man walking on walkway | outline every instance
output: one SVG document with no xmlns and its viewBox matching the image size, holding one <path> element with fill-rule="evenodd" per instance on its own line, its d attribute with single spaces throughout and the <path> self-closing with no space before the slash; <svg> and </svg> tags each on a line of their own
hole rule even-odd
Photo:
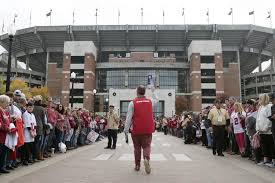
<svg viewBox="0 0 275 183">
<path fill-rule="evenodd" d="M 145 95 L 146 88 L 142 85 L 137 88 L 137 97 L 132 101 L 130 103 L 128 107 L 128 111 L 124 131 L 127 134 L 129 131 L 129 129 L 132 125 L 132 130 L 131 134 L 134 146 L 135 164 L 135 170 L 138 171 L 140 170 L 141 154 L 141 149 L 143 149 L 143 154 L 145 170 L 147 174 L 151 174 L 151 169 L 149 161 L 150 161 L 151 144 L 152 138 L 152 134 L 154 131 L 153 107 L 158 101 L 154 92 L 154 88 L 152 88 L 153 100 L 147 99 Z"/>
<path fill-rule="evenodd" d="M 106 149 L 116 149 L 117 137 L 118 130 L 119 126 L 119 121 L 120 121 L 118 116 L 114 111 L 114 105 L 110 105 L 109 108 L 109 113 L 107 115 L 107 120 L 108 136 L 108 143 L 107 147 L 104 148 Z"/>
<path fill-rule="evenodd" d="M 213 130 L 213 155 L 216 155 L 216 151 L 218 154 L 218 156 L 224 156 L 222 152 L 223 151 L 224 143 L 225 124 L 230 124 L 230 119 L 228 114 L 226 110 L 222 108 L 221 107 L 222 103 L 221 100 L 217 99 L 215 102 L 215 107 L 213 107 L 210 111 L 208 115 L 208 119 L 211 122 Z"/>
</svg>

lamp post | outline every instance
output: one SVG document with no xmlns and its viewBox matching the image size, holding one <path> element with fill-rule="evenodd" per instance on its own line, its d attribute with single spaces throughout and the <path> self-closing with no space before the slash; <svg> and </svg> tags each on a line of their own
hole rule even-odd
<svg viewBox="0 0 275 183">
<path fill-rule="evenodd" d="M 94 101 L 94 105 L 93 109 L 94 115 L 95 117 L 95 98 L 97 91 L 96 89 L 93 89 Z"/>
<path fill-rule="evenodd" d="M 73 95 L 74 91 L 73 93 L 74 89 L 74 84 L 76 76 L 76 73 L 74 72 L 72 72 L 71 75 L 72 88 L 71 89 L 71 110 L 73 107 Z"/>
<path fill-rule="evenodd" d="M 106 118 L 107 116 L 108 108 L 109 104 L 108 106 L 109 99 L 107 98 L 105 99 L 106 107 Z"/>
<path fill-rule="evenodd" d="M 11 61 L 12 43 L 14 38 L 14 34 L 15 34 L 13 31 L 12 27 L 11 25 L 9 32 L 9 43 L 8 58 L 8 64 L 6 78 L 6 92 L 10 91 L 10 85 L 11 69 Z M 15 61 L 16 63 L 16 60 Z"/>
</svg>

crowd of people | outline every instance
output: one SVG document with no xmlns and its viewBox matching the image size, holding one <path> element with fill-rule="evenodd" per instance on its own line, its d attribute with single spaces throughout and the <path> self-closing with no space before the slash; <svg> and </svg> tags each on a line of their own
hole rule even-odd
<svg viewBox="0 0 275 183">
<path fill-rule="evenodd" d="M 0 95 L 0 173 L 8 173 L 19 166 L 27 166 L 50 157 L 55 153 L 63 153 L 67 150 L 75 149 L 80 146 L 87 145 L 101 140 L 107 135 L 106 122 L 106 118 L 101 116 L 96 116 L 92 113 L 84 109 L 78 108 L 71 109 L 63 106 L 62 104 L 54 103 L 51 97 L 45 100 L 39 95 L 33 97 L 28 99 L 25 96 L 19 89 L 13 92 L 9 92 L 4 95 Z"/>
<path fill-rule="evenodd" d="M 116 149 L 117 133 L 124 131 L 130 128 L 131 113 L 127 112 L 128 124 L 125 130 L 123 123 L 114 112 L 114 106 L 110 105 L 109 114 L 104 117 L 96 115 L 84 109 L 78 108 L 71 109 L 53 101 L 50 97 L 46 100 L 39 95 L 26 99 L 25 95 L 18 89 L 13 92 L 9 92 L 4 95 L 0 95 L 0 173 L 8 173 L 19 166 L 27 166 L 50 157 L 55 153 L 62 153 L 80 146 L 91 144 L 108 136 L 108 144 L 106 149 Z M 166 135 L 169 134 L 183 139 L 185 144 L 200 143 L 207 148 L 212 150 L 213 155 L 223 156 L 225 151 L 232 155 L 240 155 L 244 158 L 249 158 L 259 165 L 267 166 L 271 168 L 275 168 L 275 95 L 261 94 L 258 99 L 253 99 L 240 103 L 232 97 L 223 101 L 217 99 L 214 104 L 203 109 L 200 113 L 190 112 L 185 112 L 180 115 L 175 115 L 170 118 L 165 118 L 155 119 L 155 128 L 158 132 L 162 132 Z M 138 169 L 140 165 L 136 161 Z"/>
<path fill-rule="evenodd" d="M 253 161 L 258 165 L 267 166 L 271 168 L 275 168 L 275 94 L 270 95 L 266 94 L 261 94 L 258 99 L 251 99 L 241 103 L 236 101 L 236 99 L 232 97 L 223 101 L 217 99 L 213 105 L 205 108 L 199 113 L 189 112 L 185 112 L 181 115 L 176 115 L 171 118 L 163 118 L 155 120 L 156 131 L 162 131 L 165 135 L 170 134 L 184 139 L 185 144 L 200 143 L 207 148 L 212 149 L 213 155 L 224 156 L 224 151 L 231 155 L 239 155 L 244 158 L 248 158 Z"/>
</svg>

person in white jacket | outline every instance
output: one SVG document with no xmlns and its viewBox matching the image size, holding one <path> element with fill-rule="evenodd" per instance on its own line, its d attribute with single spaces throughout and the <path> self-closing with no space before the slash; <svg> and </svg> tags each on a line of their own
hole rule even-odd
<svg viewBox="0 0 275 183">
<path fill-rule="evenodd" d="M 275 159 L 274 154 L 275 156 L 274 150 L 272 133 L 271 129 L 272 125 L 272 123 L 269 119 L 271 116 L 271 108 L 272 104 L 269 103 L 269 98 L 268 94 L 261 94 L 259 97 L 259 105 L 260 105 L 258 110 L 256 122 L 256 130 L 259 135 L 260 133 L 260 141 L 263 152 L 264 158 L 264 162 L 260 163 L 259 165 L 265 164 L 263 165 L 269 165 L 271 159 Z"/>
</svg>

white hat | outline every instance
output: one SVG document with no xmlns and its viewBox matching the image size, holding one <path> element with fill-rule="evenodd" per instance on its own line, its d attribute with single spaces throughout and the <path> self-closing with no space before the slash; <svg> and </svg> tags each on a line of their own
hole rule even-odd
<svg viewBox="0 0 275 183">
<path fill-rule="evenodd" d="M 42 96 L 41 95 L 37 95 L 32 98 L 36 101 L 42 101 Z"/>
<path fill-rule="evenodd" d="M 22 92 L 19 90 L 15 90 L 14 93 L 15 96 L 17 96 L 21 97 L 22 96 Z"/>
</svg>

